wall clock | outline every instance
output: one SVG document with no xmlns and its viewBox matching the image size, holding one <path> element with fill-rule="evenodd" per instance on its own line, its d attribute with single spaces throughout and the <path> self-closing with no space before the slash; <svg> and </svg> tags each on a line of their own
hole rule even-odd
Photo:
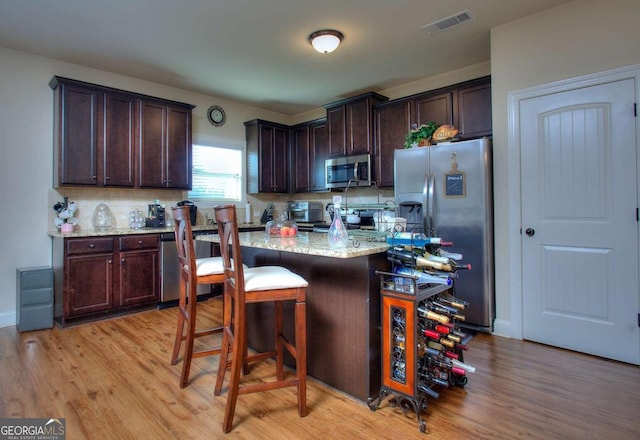
<svg viewBox="0 0 640 440">
<path fill-rule="evenodd" d="M 215 126 L 221 126 L 225 123 L 226 119 L 226 115 L 224 111 L 220 106 L 214 105 L 209 108 L 207 112 L 207 117 L 210 123 Z"/>
</svg>

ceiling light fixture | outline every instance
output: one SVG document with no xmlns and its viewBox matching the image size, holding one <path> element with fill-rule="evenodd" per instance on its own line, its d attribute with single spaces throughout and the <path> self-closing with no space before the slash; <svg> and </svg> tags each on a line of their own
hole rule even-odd
<svg viewBox="0 0 640 440">
<path fill-rule="evenodd" d="M 319 30 L 309 35 L 308 40 L 313 47 L 320 53 L 329 53 L 334 51 L 339 45 L 345 36 L 341 32 L 334 30 Z"/>
</svg>

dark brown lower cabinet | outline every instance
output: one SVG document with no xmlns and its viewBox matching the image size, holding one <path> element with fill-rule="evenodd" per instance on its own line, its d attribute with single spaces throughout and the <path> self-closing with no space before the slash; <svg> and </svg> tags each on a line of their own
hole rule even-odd
<svg viewBox="0 0 640 440">
<path fill-rule="evenodd" d="M 62 326 L 79 320 L 92 319 L 125 311 L 135 307 L 155 306 L 159 298 L 159 234 L 144 234 L 116 237 L 64 238 L 54 238 L 55 303 L 54 308 L 55 318 Z"/>
</svg>

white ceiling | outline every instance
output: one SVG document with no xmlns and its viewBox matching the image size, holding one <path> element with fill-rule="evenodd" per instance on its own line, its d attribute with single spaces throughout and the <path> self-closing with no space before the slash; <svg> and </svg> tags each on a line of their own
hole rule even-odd
<svg viewBox="0 0 640 440">
<path fill-rule="evenodd" d="M 569 1 L 563 0 L 204 0 L 0 0 L 0 45 L 73 63 L 237 101 L 288 114 L 298 114 L 330 102 L 368 91 L 379 91 L 455 69 L 489 60 L 491 28 Z M 314 51 L 306 39 L 311 32 L 327 28 L 339 29 L 345 36 L 342 45 L 332 54 L 320 54 Z M 427 35 L 420 27 L 467 9 L 476 17 L 471 21 L 433 36 Z"/>
</svg>

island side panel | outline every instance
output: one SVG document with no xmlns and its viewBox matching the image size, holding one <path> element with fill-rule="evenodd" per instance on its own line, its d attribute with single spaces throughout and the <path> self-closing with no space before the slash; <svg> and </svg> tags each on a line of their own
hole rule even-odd
<svg viewBox="0 0 640 440">
<path fill-rule="evenodd" d="M 307 290 L 307 337 L 308 345 L 307 366 L 309 375 L 364 401 L 378 394 L 380 383 L 380 297 L 379 280 L 375 270 L 388 270 L 389 264 L 384 253 L 352 258 L 334 258 L 242 247 L 244 262 L 249 265 L 279 265 L 289 268 L 307 279 L 310 284 Z M 247 312 L 249 327 L 249 346 L 261 351 L 268 350 L 273 342 L 273 329 L 259 324 L 272 322 L 272 305 L 249 305 Z M 285 333 L 288 338 L 293 338 L 293 307 L 286 307 Z"/>
</svg>

